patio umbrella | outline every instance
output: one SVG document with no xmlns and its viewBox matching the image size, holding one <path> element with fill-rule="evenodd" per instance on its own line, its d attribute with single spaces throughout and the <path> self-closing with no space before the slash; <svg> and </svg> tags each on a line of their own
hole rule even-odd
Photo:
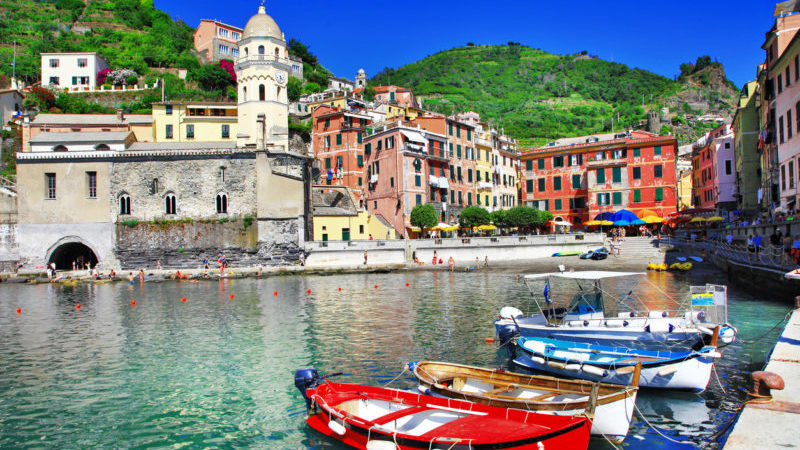
<svg viewBox="0 0 800 450">
<path fill-rule="evenodd" d="M 626 220 L 617 220 L 611 223 L 615 226 L 628 226 L 632 223 Z"/>
<path fill-rule="evenodd" d="M 636 220 L 631 222 L 631 225 L 643 225 L 647 223 L 646 221 L 639 219 Z"/>
<path fill-rule="evenodd" d="M 422 230 L 418 227 L 414 226 L 407 226 L 406 228 L 411 231 L 415 232 L 419 232 Z"/>
<path fill-rule="evenodd" d="M 665 219 L 663 219 L 659 217 L 654 215 L 650 215 L 643 218 L 644 222 L 648 224 L 660 223 L 664 222 Z"/>
<path fill-rule="evenodd" d="M 614 213 L 613 215 L 605 220 L 610 220 L 614 222 L 621 221 L 625 221 L 631 223 L 634 221 L 639 219 L 635 214 L 628 210 L 623 209 Z"/>
<path fill-rule="evenodd" d="M 605 226 L 611 226 L 615 223 L 609 220 L 602 220 L 601 222 L 600 220 L 600 225 Z"/>
<path fill-rule="evenodd" d="M 454 226 L 449 226 L 443 229 L 442 231 L 448 232 L 455 231 L 456 231 L 460 228 L 456 225 L 452 225 Z"/>
<path fill-rule="evenodd" d="M 705 218 L 701 217 L 695 217 L 690 220 L 690 223 L 694 223 L 705 222 L 706 220 Z"/>
<path fill-rule="evenodd" d="M 429 230 L 434 231 L 445 231 L 445 229 L 449 227 L 449 225 L 445 223 L 440 223 L 435 226 L 429 229 Z"/>
<path fill-rule="evenodd" d="M 603 221 L 597 220 L 592 220 L 584 223 L 585 226 L 596 226 L 601 225 L 601 222 Z"/>
<path fill-rule="evenodd" d="M 610 217 L 615 213 L 609 212 L 604 212 L 595 216 L 594 220 L 599 221 L 606 221 L 610 219 Z"/>
<path fill-rule="evenodd" d="M 706 220 L 709 222 L 716 222 L 725 220 L 723 217 L 719 216 L 713 216 L 709 218 Z"/>
<path fill-rule="evenodd" d="M 498 228 L 494 225 L 482 225 L 475 227 L 475 229 L 480 230 L 487 230 L 485 231 L 491 230 L 495 230 Z"/>
</svg>

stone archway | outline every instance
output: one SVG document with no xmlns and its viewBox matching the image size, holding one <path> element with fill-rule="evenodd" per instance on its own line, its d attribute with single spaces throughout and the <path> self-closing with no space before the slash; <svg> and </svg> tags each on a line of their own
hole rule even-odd
<svg viewBox="0 0 800 450">
<path fill-rule="evenodd" d="M 55 263 L 57 270 L 72 270 L 74 262 L 79 268 L 84 268 L 87 263 L 91 264 L 91 267 L 97 266 L 98 258 L 95 252 L 89 246 L 78 240 L 70 240 L 64 241 L 57 243 L 49 253 L 46 264 Z"/>
</svg>

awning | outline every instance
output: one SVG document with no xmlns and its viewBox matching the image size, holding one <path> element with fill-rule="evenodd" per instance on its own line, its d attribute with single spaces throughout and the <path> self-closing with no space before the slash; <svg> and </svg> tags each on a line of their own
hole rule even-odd
<svg viewBox="0 0 800 450">
<path fill-rule="evenodd" d="M 442 189 L 448 189 L 449 187 L 449 183 L 447 178 L 445 177 L 439 177 L 438 187 Z"/>
<path fill-rule="evenodd" d="M 421 134 L 416 132 L 401 130 L 401 133 L 410 141 L 422 144 L 426 144 L 427 142 Z"/>
</svg>

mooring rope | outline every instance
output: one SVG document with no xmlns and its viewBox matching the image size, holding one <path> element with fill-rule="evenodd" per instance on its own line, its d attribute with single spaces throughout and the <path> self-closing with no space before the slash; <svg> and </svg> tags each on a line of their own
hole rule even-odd
<svg viewBox="0 0 800 450">
<path fill-rule="evenodd" d="M 396 381 L 408 370 L 408 366 L 404 364 L 403 369 L 396 377 L 388 382 L 384 383 L 381 384 L 384 386 L 386 386 Z"/>
<path fill-rule="evenodd" d="M 662 437 L 674 443 L 685 445 L 693 445 L 692 443 L 675 440 L 664 434 L 656 427 L 650 423 L 634 402 L 634 408 L 645 423 L 658 434 Z"/>
<path fill-rule="evenodd" d="M 764 338 L 788 320 L 794 311 L 794 309 L 790 309 L 786 314 L 783 319 L 782 319 L 767 331 L 764 333 L 750 340 L 740 339 L 743 343 L 749 344 L 753 344 L 760 340 Z"/>
</svg>

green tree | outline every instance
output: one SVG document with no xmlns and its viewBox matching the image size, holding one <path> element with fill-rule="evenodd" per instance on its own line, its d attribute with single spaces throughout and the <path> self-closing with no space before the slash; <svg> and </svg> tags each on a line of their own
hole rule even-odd
<svg viewBox="0 0 800 450">
<path fill-rule="evenodd" d="M 302 81 L 295 77 L 290 76 L 287 83 L 287 89 L 288 97 L 289 101 L 298 101 L 302 93 L 303 89 L 302 85 Z"/>
<path fill-rule="evenodd" d="M 410 221 L 411 225 L 418 227 L 423 230 L 434 227 L 438 224 L 438 215 L 432 204 L 421 204 L 414 207 L 411 212 Z"/>
<path fill-rule="evenodd" d="M 189 73 L 188 77 L 190 81 L 196 81 L 204 90 L 211 91 L 218 91 L 224 89 L 233 82 L 230 75 L 226 70 L 215 64 L 207 64 Z"/>
<path fill-rule="evenodd" d="M 371 86 L 367 86 L 364 90 L 362 95 L 364 100 L 368 102 L 372 102 L 375 98 L 376 93 L 375 89 Z"/>
<path fill-rule="evenodd" d="M 506 217 L 507 226 L 522 228 L 529 228 L 539 224 L 539 217 L 536 209 L 526 206 L 520 205 L 508 210 Z"/>
<path fill-rule="evenodd" d="M 301 58 L 303 62 L 307 63 L 312 66 L 316 66 L 318 63 L 317 57 L 315 56 L 309 51 L 308 47 L 296 39 L 290 39 L 288 44 L 289 50 L 290 55 L 296 56 Z"/>
<path fill-rule="evenodd" d="M 493 224 L 498 227 L 507 227 L 507 220 L 508 210 L 498 210 L 490 213 L 490 219 Z"/>
<path fill-rule="evenodd" d="M 462 210 L 459 221 L 462 227 L 472 227 L 489 224 L 490 220 L 489 212 L 485 209 L 479 206 L 471 206 Z"/>
</svg>

